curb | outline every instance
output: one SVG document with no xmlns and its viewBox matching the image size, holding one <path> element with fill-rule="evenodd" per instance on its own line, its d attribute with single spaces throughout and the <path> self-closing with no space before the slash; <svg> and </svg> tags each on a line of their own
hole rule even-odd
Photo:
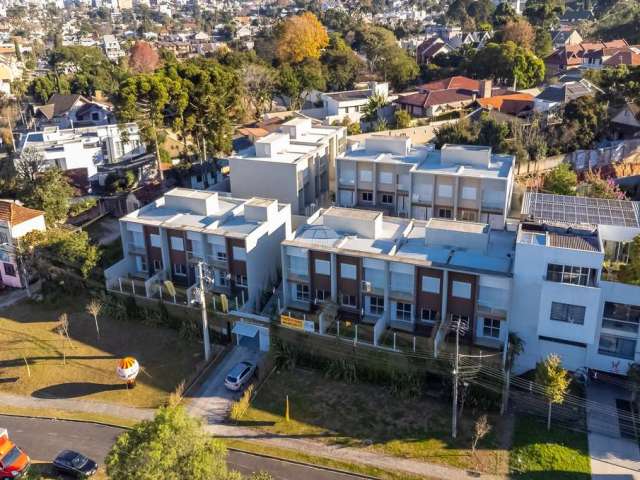
<svg viewBox="0 0 640 480">
<path fill-rule="evenodd" d="M 105 422 L 98 421 L 94 420 L 85 420 L 65 418 L 54 417 L 48 416 L 38 416 L 25 414 L 7 413 L 0 413 L 0 417 L 9 417 L 34 419 L 58 421 L 81 423 L 98 425 L 113 428 L 117 428 L 123 430 L 131 430 L 131 427 Z"/>
<path fill-rule="evenodd" d="M 331 472 L 368 480 L 381 480 L 380 477 L 375 477 L 330 467 L 294 460 L 287 459 L 270 455 L 268 454 L 258 453 L 241 449 L 236 447 L 227 447 L 227 450 L 233 451 L 268 459 L 280 461 L 287 463 L 303 466 L 309 468 L 314 468 L 320 470 Z"/>
</svg>

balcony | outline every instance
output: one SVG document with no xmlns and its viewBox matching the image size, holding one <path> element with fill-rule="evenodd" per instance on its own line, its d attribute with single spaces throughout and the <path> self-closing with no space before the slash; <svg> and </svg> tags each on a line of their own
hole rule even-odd
<svg viewBox="0 0 640 480">
<path fill-rule="evenodd" d="M 308 272 L 305 272 L 289 270 L 287 273 L 287 278 L 292 281 L 306 283 L 310 280 Z"/>
<path fill-rule="evenodd" d="M 145 255 L 146 253 L 146 249 L 144 245 L 141 245 L 133 243 L 129 243 L 128 246 L 128 250 L 129 254 L 141 255 Z"/>
<path fill-rule="evenodd" d="M 414 299 L 414 294 L 412 291 L 400 290 L 394 290 L 392 289 L 389 294 L 391 299 L 396 300 L 398 300 L 409 303 L 412 303 Z"/>
<path fill-rule="evenodd" d="M 355 179 L 351 178 L 339 178 L 339 185 L 343 187 L 349 187 L 354 188 L 355 186 Z"/>
<path fill-rule="evenodd" d="M 198 252 L 187 251 L 186 253 L 188 262 L 192 264 L 196 264 L 200 262 L 204 262 L 205 261 L 205 257 L 202 253 Z"/>
<path fill-rule="evenodd" d="M 209 255 L 205 258 L 207 259 L 207 263 L 215 268 L 224 269 L 226 270 L 228 267 L 228 262 L 227 258 L 222 259 L 216 255 Z"/>
</svg>

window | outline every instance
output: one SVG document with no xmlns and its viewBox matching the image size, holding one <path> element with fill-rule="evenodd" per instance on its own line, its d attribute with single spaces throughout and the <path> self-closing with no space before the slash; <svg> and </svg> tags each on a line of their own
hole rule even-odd
<svg viewBox="0 0 640 480">
<path fill-rule="evenodd" d="M 373 193 L 371 192 L 361 192 L 361 197 L 362 201 L 367 202 L 373 202 Z"/>
<path fill-rule="evenodd" d="M 640 307 L 631 305 L 622 304 L 611 302 L 605 302 L 603 314 L 602 325 L 603 328 L 617 330 L 625 332 L 634 333 L 638 333 L 638 326 L 640 322 Z"/>
<path fill-rule="evenodd" d="M 7 244 L 8 242 L 8 238 L 7 233 L 3 232 L 0 231 L 0 244 Z"/>
<path fill-rule="evenodd" d="M 142 272 L 147 272 L 147 261 L 146 257 L 141 256 L 137 256 L 135 257 L 136 261 L 136 267 L 137 271 Z"/>
<path fill-rule="evenodd" d="M 598 352 L 601 354 L 626 359 L 633 360 L 635 356 L 636 344 L 636 340 L 634 339 L 619 337 L 607 334 L 601 334 L 600 339 Z"/>
<path fill-rule="evenodd" d="M 184 251 L 184 242 L 183 238 L 171 236 L 170 241 L 171 249 L 178 251 Z"/>
<path fill-rule="evenodd" d="M 500 320 L 491 318 L 484 318 L 483 323 L 483 336 L 486 337 L 496 338 L 496 339 L 500 338 L 500 328 L 501 324 Z"/>
<path fill-rule="evenodd" d="M 449 208 L 438 208 L 438 217 L 440 218 L 451 219 L 452 217 L 452 210 Z"/>
<path fill-rule="evenodd" d="M 197 174 L 199 175 L 196 175 L 196 182 L 200 183 L 202 182 L 202 178 L 203 178 L 201 174 Z"/>
<path fill-rule="evenodd" d="M 159 271 L 163 269 L 162 265 L 162 261 L 157 259 L 154 259 L 153 261 L 153 265 L 154 271 Z"/>
<path fill-rule="evenodd" d="M 161 238 L 159 234 L 151 234 L 149 235 L 150 241 L 150 243 L 152 247 L 161 248 Z"/>
<path fill-rule="evenodd" d="M 236 246 L 233 246 L 233 251 L 232 249 L 233 255 L 233 260 L 236 261 L 246 261 L 246 252 L 245 248 Z"/>
<path fill-rule="evenodd" d="M 475 200 L 477 195 L 477 191 L 475 187 L 463 187 L 462 190 L 462 199 L 467 200 Z"/>
<path fill-rule="evenodd" d="M 450 185 L 439 185 L 438 188 L 437 193 L 438 191 L 438 196 L 444 198 L 451 198 L 453 193 L 453 187 Z"/>
<path fill-rule="evenodd" d="M 356 280 L 357 278 L 356 266 L 352 264 L 342 263 L 340 265 L 340 274 L 341 278 Z"/>
<path fill-rule="evenodd" d="M 329 291 L 317 289 L 315 297 L 316 299 L 317 300 L 321 302 L 327 300 L 331 299 L 331 295 Z"/>
<path fill-rule="evenodd" d="M 220 271 L 218 277 L 218 284 L 223 287 L 226 287 L 228 284 L 228 272 L 224 271 Z"/>
<path fill-rule="evenodd" d="M 175 275 L 180 276 L 186 276 L 186 268 L 184 264 L 174 264 L 173 267 L 173 271 Z"/>
<path fill-rule="evenodd" d="M 356 300 L 356 296 L 352 295 L 342 294 L 341 297 L 341 306 L 356 308 L 357 306 Z"/>
<path fill-rule="evenodd" d="M 468 221 L 475 222 L 477 219 L 477 214 L 475 211 L 467 210 L 460 210 L 460 220 L 464 221 Z"/>
<path fill-rule="evenodd" d="M 452 291 L 451 293 L 453 297 L 461 298 L 466 299 L 471 299 L 471 284 L 466 282 L 454 281 L 452 283 Z"/>
<path fill-rule="evenodd" d="M 550 281 L 585 286 L 594 286 L 597 274 L 597 270 L 591 268 L 552 264 L 548 264 L 546 280 Z"/>
<path fill-rule="evenodd" d="M 308 257 L 303 257 L 293 256 L 289 255 L 289 271 L 295 274 L 307 276 L 308 274 Z"/>
<path fill-rule="evenodd" d="M 428 293 L 440 294 L 440 279 L 436 277 L 422 276 L 422 291 Z"/>
<path fill-rule="evenodd" d="M 392 184 L 393 182 L 393 174 L 390 172 L 380 172 L 379 176 L 380 178 L 380 183 L 385 184 Z"/>
<path fill-rule="evenodd" d="M 551 309 L 550 320 L 582 325 L 584 324 L 584 320 L 586 308 L 582 306 L 560 303 L 556 302 L 552 302 Z"/>
<path fill-rule="evenodd" d="M 382 315 L 384 312 L 384 297 L 376 296 L 370 296 L 370 306 L 369 310 L 370 314 L 375 315 Z"/>
<path fill-rule="evenodd" d="M 8 263 L 3 263 L 3 264 L 5 275 L 13 277 L 17 276 L 16 275 L 15 265 Z"/>
<path fill-rule="evenodd" d="M 330 261 L 318 259 L 316 259 L 315 262 L 315 273 L 321 275 L 330 275 Z"/>
<path fill-rule="evenodd" d="M 216 259 L 220 261 L 227 261 L 227 254 L 224 246 L 216 245 L 215 247 L 214 245 Z"/>
<path fill-rule="evenodd" d="M 92 115 L 92 119 L 93 121 L 97 121 L 100 120 L 100 116 L 99 113 L 95 112 L 93 112 Z"/>
<path fill-rule="evenodd" d="M 236 274 L 235 278 L 235 282 L 236 286 L 242 287 L 246 287 L 248 286 L 247 279 L 246 275 Z"/>
<path fill-rule="evenodd" d="M 464 334 L 465 330 L 469 328 L 469 317 L 465 315 L 461 315 L 453 314 L 451 315 L 452 323 L 452 324 L 455 328 L 455 326 L 459 325 L 463 328 L 462 329 L 461 333 Z"/>
<path fill-rule="evenodd" d="M 382 194 L 381 199 L 381 203 L 391 205 L 393 204 L 393 195 L 389 194 Z"/>
<path fill-rule="evenodd" d="M 359 173 L 359 180 L 362 182 L 372 182 L 372 178 L 373 178 L 371 170 L 360 170 Z"/>
<path fill-rule="evenodd" d="M 604 242 L 605 260 L 616 262 L 620 262 L 627 263 L 629 259 L 629 254 L 630 242 L 622 242 L 606 240 Z"/>
<path fill-rule="evenodd" d="M 296 294 L 296 299 L 300 301 L 304 301 L 306 302 L 310 301 L 310 293 L 309 286 L 305 284 L 296 284 L 295 290 Z"/>
<path fill-rule="evenodd" d="M 425 323 L 434 324 L 437 320 L 438 312 L 432 309 L 422 309 L 421 311 L 421 315 L 420 320 Z"/>
<path fill-rule="evenodd" d="M 412 308 L 411 304 L 398 302 L 396 304 L 396 320 L 403 321 L 411 321 L 411 312 Z"/>
</svg>

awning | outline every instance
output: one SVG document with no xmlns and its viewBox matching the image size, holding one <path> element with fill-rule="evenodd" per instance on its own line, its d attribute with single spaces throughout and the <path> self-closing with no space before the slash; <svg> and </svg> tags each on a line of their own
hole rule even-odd
<svg viewBox="0 0 640 480">
<path fill-rule="evenodd" d="M 253 338 L 258 334 L 258 327 L 250 324 L 238 322 L 233 326 L 232 333 L 243 336 Z"/>
</svg>

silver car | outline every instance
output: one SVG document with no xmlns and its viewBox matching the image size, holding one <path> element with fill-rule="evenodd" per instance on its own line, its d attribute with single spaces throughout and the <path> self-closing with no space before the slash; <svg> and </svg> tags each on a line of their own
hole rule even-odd
<svg viewBox="0 0 640 480">
<path fill-rule="evenodd" d="M 250 362 L 244 361 L 237 364 L 230 370 L 225 379 L 224 382 L 226 388 L 233 391 L 239 391 L 247 383 L 248 383 L 255 373 L 256 366 Z"/>
</svg>

